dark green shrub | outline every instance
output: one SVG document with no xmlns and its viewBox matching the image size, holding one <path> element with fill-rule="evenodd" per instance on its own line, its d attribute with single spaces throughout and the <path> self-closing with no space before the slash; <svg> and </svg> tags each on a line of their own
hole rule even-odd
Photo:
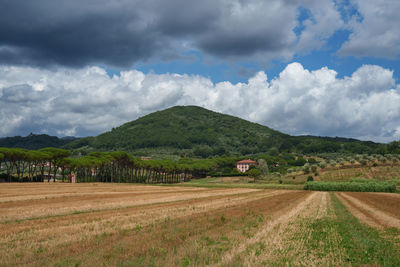
<svg viewBox="0 0 400 267">
<path fill-rule="evenodd" d="M 304 173 L 306 174 L 310 173 L 310 169 L 309 166 L 305 166 L 303 169 Z"/>
<path fill-rule="evenodd" d="M 308 163 L 313 164 L 319 163 L 316 161 L 318 160 L 316 160 L 313 158 L 309 158 L 308 161 Z"/>
<path fill-rule="evenodd" d="M 313 176 L 309 175 L 307 178 L 308 183 L 310 181 L 314 181 L 314 180 Z"/>
<path fill-rule="evenodd" d="M 312 167 L 311 165 L 311 170 L 312 172 L 316 172 L 317 168 L 317 166 L 313 165 Z"/>
<path fill-rule="evenodd" d="M 255 168 L 251 168 L 245 173 L 247 173 L 249 177 L 254 178 L 255 178 L 255 179 L 260 177 L 261 175 L 261 171 L 259 169 Z"/>
<path fill-rule="evenodd" d="M 299 156 L 296 160 L 294 164 L 296 166 L 303 166 L 307 161 L 301 156 Z"/>
</svg>

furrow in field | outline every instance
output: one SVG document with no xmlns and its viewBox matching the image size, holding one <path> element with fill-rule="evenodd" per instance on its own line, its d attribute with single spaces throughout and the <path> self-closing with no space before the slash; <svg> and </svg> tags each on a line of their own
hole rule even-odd
<svg viewBox="0 0 400 267">
<path fill-rule="evenodd" d="M 364 194 L 350 193 L 336 193 L 337 196 L 342 202 L 349 210 L 352 214 L 362 222 L 376 228 L 389 228 L 394 227 L 400 229 L 400 221 L 399 217 L 397 217 L 399 213 L 400 201 L 395 197 L 392 199 L 390 195 L 386 196 L 363 193 Z M 389 200 L 395 200 L 396 204 L 391 204 L 391 206 L 384 203 L 384 199 Z M 371 198 L 371 200 L 367 199 Z"/>
<path fill-rule="evenodd" d="M 222 265 L 228 264 L 235 260 L 239 255 L 247 252 L 249 247 L 253 247 L 258 244 L 267 244 L 268 248 L 266 249 L 270 249 L 273 247 L 271 245 L 275 246 L 279 240 L 282 232 L 291 220 L 295 217 L 301 212 L 311 203 L 317 198 L 318 194 L 314 192 L 295 202 L 287 203 L 286 207 L 278 211 L 274 214 L 272 214 L 273 217 L 252 237 L 242 242 L 237 246 L 223 255 L 222 260 Z M 255 264 L 249 257 L 245 257 L 247 264 Z"/>
<path fill-rule="evenodd" d="M 260 191 L 256 189 L 229 189 L 193 190 L 181 190 L 176 187 L 174 191 L 168 190 L 162 190 L 166 187 L 160 187 L 158 192 L 151 190 L 148 192 L 137 191 L 112 194 L 101 194 L 97 193 L 93 195 L 92 193 L 81 196 L 65 197 L 61 194 L 57 198 L 45 199 L 28 200 L 0 203 L 0 222 L 33 218 L 37 217 L 54 216 L 77 212 L 112 209 L 134 206 L 154 204 L 158 203 L 178 201 L 215 196 L 225 196 L 236 194 L 242 194 Z"/>
<path fill-rule="evenodd" d="M 79 193 L 68 192 L 52 193 L 35 195 L 15 196 L 0 197 L 0 206 L 13 206 L 17 207 L 33 205 L 38 202 L 43 202 L 41 203 L 56 201 L 61 198 L 66 201 L 74 202 L 76 199 L 89 201 L 97 198 L 101 196 L 109 198 L 118 198 L 122 196 L 142 195 L 159 194 L 165 194 L 172 193 L 172 190 L 156 190 L 152 191 L 148 190 L 144 191 L 135 191 L 128 192 L 101 192 Z M 193 190 L 181 191 L 187 193 L 195 193 L 204 190 L 198 190 L 197 191 L 195 187 Z"/>
<path fill-rule="evenodd" d="M 159 223 L 150 229 L 146 228 L 138 234 L 129 234 L 122 239 L 115 237 L 97 247 L 93 258 L 97 259 L 102 257 L 108 251 L 112 250 L 119 255 L 120 244 L 125 248 L 123 252 L 123 260 L 118 255 L 119 260 L 111 260 L 107 265 L 136 265 L 175 266 L 183 265 L 204 266 L 220 263 L 222 254 L 254 234 L 260 226 L 271 219 L 274 215 L 288 209 L 286 208 L 302 201 L 312 193 L 303 191 L 290 191 L 271 196 L 249 201 L 241 202 L 234 206 L 210 210 L 176 219 Z M 90 263 L 85 259 L 79 258 L 85 266 Z M 141 239 L 140 245 L 136 242 Z"/>
<path fill-rule="evenodd" d="M 332 209 L 331 199 L 328 193 L 324 192 L 315 192 L 295 206 L 284 215 L 277 218 L 265 226 L 252 238 L 243 243 L 240 248 L 235 248 L 231 255 L 238 253 L 237 255 L 232 256 L 227 260 L 225 257 L 225 264 L 232 265 L 240 263 L 246 266 L 264 266 L 268 265 L 279 266 L 283 265 L 296 266 L 314 266 L 319 265 L 323 266 L 336 265 L 344 265 L 344 250 L 341 246 L 341 239 L 339 233 L 331 226 L 329 222 L 334 216 Z"/>
<path fill-rule="evenodd" d="M 72 214 L 68 216 L 54 217 L 36 220 L 30 220 L 0 225 L 0 246 L 5 254 L 13 255 L 15 248 L 28 247 L 32 246 L 55 247 L 59 245 L 71 243 L 97 235 L 114 233 L 128 229 L 133 229 L 147 225 L 157 223 L 166 219 L 172 219 L 207 212 L 212 212 L 212 210 L 240 205 L 246 205 L 246 203 L 259 199 L 263 199 L 286 193 L 285 191 L 269 190 L 239 193 L 238 195 L 237 190 L 227 190 L 232 192 L 232 194 L 213 195 L 201 198 L 186 199 L 173 202 L 150 204 L 146 205 L 81 214 Z M 29 243 L 34 239 L 35 243 Z M 217 191 L 221 194 L 221 189 Z"/>
<path fill-rule="evenodd" d="M 302 191 L 284 191 L 262 190 L 239 193 L 230 189 L 223 190 L 205 189 L 210 195 L 200 198 L 187 199 L 129 207 L 125 206 L 118 208 L 38 219 L 14 221 L 0 224 L 0 261 L 7 266 L 71 266 L 75 265 L 90 266 L 213 266 L 344 266 L 368 264 L 377 265 L 399 266 L 400 261 L 392 244 L 392 239 L 383 240 L 376 231 L 358 222 L 333 193 Z M 351 193 L 343 193 L 361 202 L 362 195 L 358 196 Z M 377 204 L 369 205 L 376 209 Z M 226 191 L 235 192 L 227 195 Z M 343 200 L 351 202 L 342 196 Z"/>
<path fill-rule="evenodd" d="M 341 246 L 341 239 L 339 234 L 336 230 L 330 223 L 335 217 L 332 208 L 330 195 L 326 192 L 318 192 L 318 196 L 303 209 L 292 221 L 288 223 L 279 237 L 279 247 L 264 255 L 264 261 L 275 265 L 286 264 L 292 266 L 344 266 L 344 250 Z"/>
<path fill-rule="evenodd" d="M 63 197 L 85 196 L 89 195 L 108 194 L 131 193 L 158 193 L 178 191 L 180 192 L 189 191 L 211 191 L 206 188 L 164 186 L 142 185 L 123 183 L 119 184 L 111 183 L 86 183 L 72 184 L 68 183 L 64 184 L 62 183 L 36 184 L 12 183 L 10 184 L 3 184 L 0 188 L 0 203 L 7 202 L 28 200 L 45 199 Z"/>
<path fill-rule="evenodd" d="M 400 220 L 400 195 L 392 193 L 376 193 L 370 192 L 372 193 L 356 192 L 346 192 L 346 195 L 348 195 L 359 200 L 360 201 L 372 207 L 382 211 L 392 216 L 396 217 Z"/>
</svg>

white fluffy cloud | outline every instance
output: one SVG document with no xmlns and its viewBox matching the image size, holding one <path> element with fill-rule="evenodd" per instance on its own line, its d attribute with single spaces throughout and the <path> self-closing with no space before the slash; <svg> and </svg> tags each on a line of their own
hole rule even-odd
<svg viewBox="0 0 400 267">
<path fill-rule="evenodd" d="M 344 28 L 345 24 L 337 7 L 333 1 L 327 0 L 304 0 L 304 7 L 309 10 L 309 18 L 308 18 L 301 22 L 301 24 L 304 28 L 299 37 L 297 45 L 296 50 L 301 53 L 309 52 L 314 49 L 318 49 L 322 47 L 331 36 L 338 30 Z"/>
<path fill-rule="evenodd" d="M 144 73 L 134 70 L 122 72 L 119 76 L 109 77 L 104 69 L 97 67 L 90 67 L 74 70 L 67 69 L 49 70 L 25 67 L 0 67 L 0 136 L 25 135 L 32 131 L 60 135 L 95 135 L 154 111 L 177 105 L 197 105 L 217 111 L 230 114 L 266 125 L 289 134 L 305 134 L 352 137 L 380 141 L 389 141 L 399 138 L 400 120 L 400 86 L 395 83 L 392 71 L 378 66 L 370 65 L 363 65 L 349 77 L 338 78 L 336 72 L 325 67 L 314 71 L 305 70 L 300 63 L 290 63 L 278 76 L 269 81 L 265 72 L 258 72 L 245 83 L 233 84 L 229 82 L 213 83 L 210 79 L 200 76 Z"/>
<path fill-rule="evenodd" d="M 348 41 L 344 43 L 339 52 L 342 55 L 349 55 L 362 57 L 367 56 L 388 58 L 392 59 L 397 57 L 400 53 L 400 16 L 397 14 L 400 9 L 400 1 L 396 0 L 352 0 L 353 3 L 358 12 L 348 24 L 351 33 Z"/>
</svg>

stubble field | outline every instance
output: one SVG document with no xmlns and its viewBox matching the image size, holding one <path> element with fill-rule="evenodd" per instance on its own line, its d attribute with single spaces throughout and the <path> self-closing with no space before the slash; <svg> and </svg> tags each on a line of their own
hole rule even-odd
<svg viewBox="0 0 400 267">
<path fill-rule="evenodd" d="M 348 266 L 365 264 L 369 265 L 400 266 L 400 195 L 375 193 L 336 193 L 284 190 L 265 190 L 246 188 L 212 188 L 134 185 L 130 184 L 0 184 L 0 266 L 183 266 L 270 266 L 293 265 L 297 266 L 330 265 Z"/>
</svg>

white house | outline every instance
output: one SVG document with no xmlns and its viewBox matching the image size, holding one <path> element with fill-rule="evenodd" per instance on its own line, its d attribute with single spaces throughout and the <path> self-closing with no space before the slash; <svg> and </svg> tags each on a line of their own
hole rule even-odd
<svg viewBox="0 0 400 267">
<path fill-rule="evenodd" d="M 250 165 L 256 165 L 257 163 L 258 162 L 248 159 L 244 160 L 242 160 L 237 162 L 236 164 L 236 168 L 239 169 L 237 170 L 243 173 L 247 171 L 250 167 Z"/>
</svg>

